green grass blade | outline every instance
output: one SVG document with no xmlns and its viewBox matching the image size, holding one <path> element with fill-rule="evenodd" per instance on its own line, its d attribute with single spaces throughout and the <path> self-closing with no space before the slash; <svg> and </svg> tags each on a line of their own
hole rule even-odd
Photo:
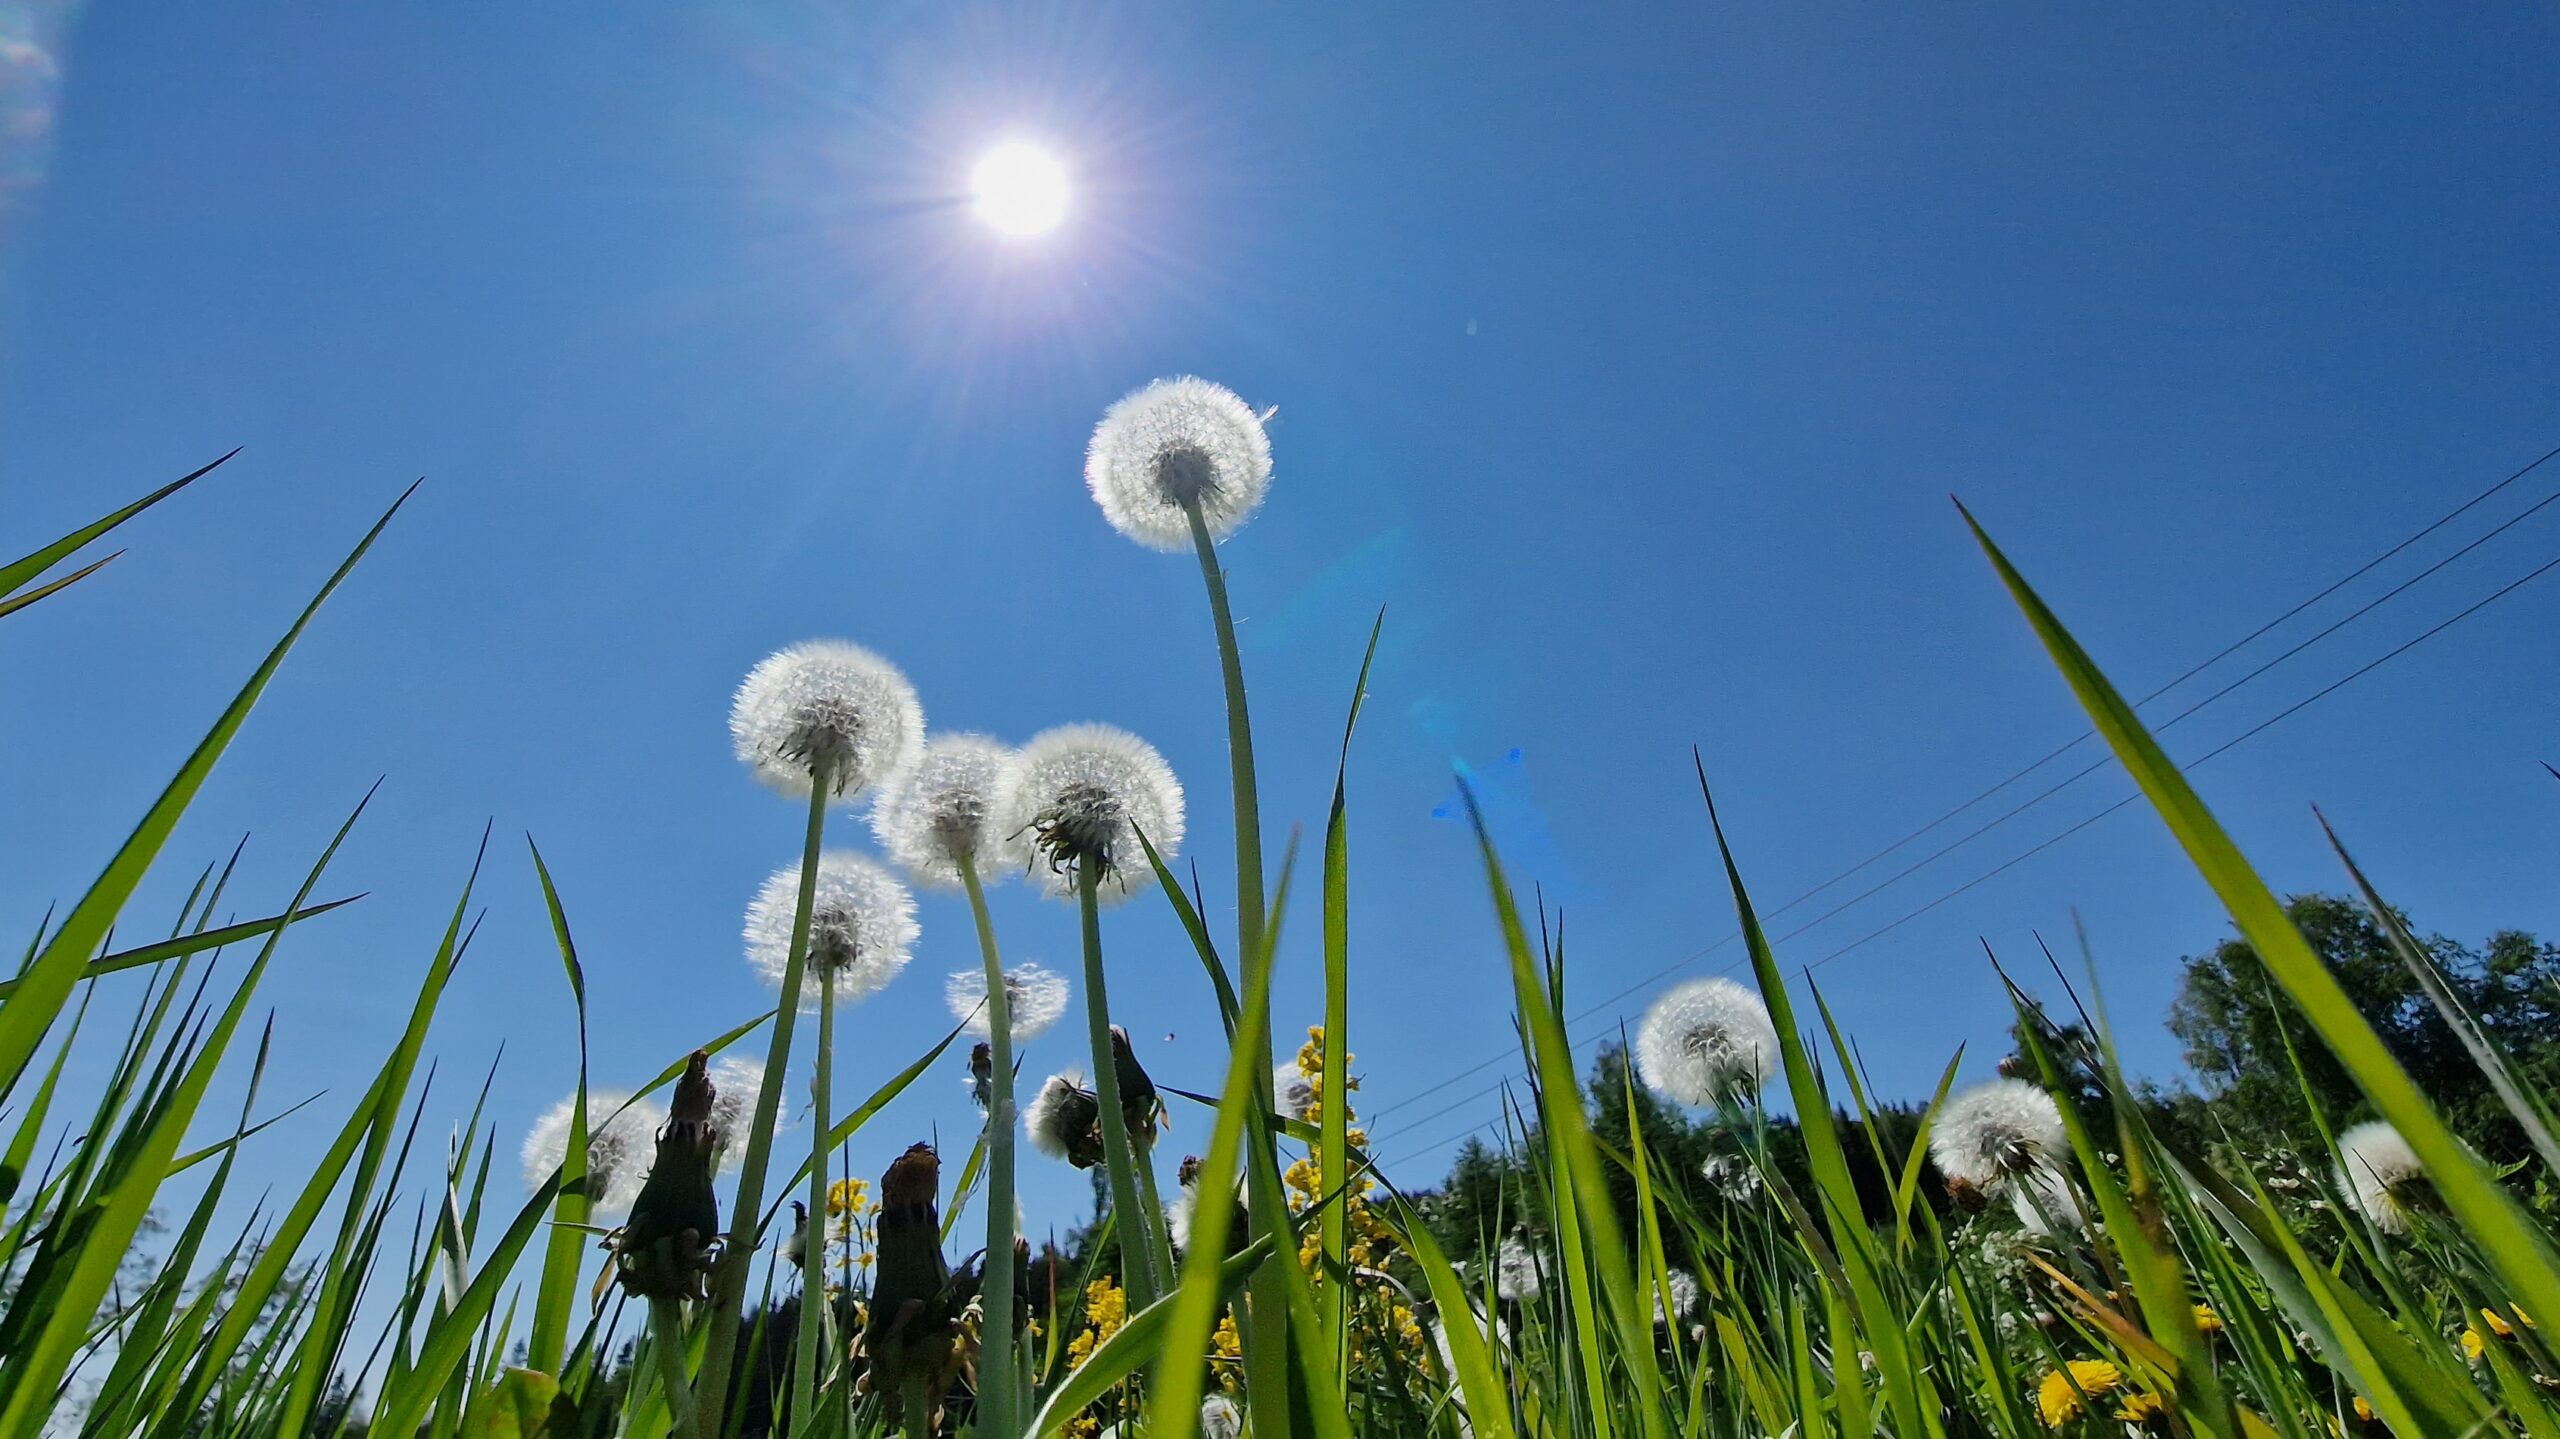
<svg viewBox="0 0 2560 1439">
<path fill-rule="evenodd" d="M 1342 1184 L 1347 1171 L 1349 1033 L 1347 768 L 1349 751 L 1364 701 L 1384 619 L 1383 608 L 1373 623 L 1346 717 L 1324 841 L 1321 883 L 1321 915 L 1325 980 L 1324 1039 L 1325 1065 L 1320 1077 L 1321 1136 L 1317 1148 L 1318 1166 L 1328 1185 Z M 1330 1351 L 1337 1365 L 1348 1365 L 1348 1284 L 1331 1282 L 1324 1289 L 1323 1317 Z M 1348 1204 L 1331 1204 L 1322 1216 L 1322 1253 L 1331 1272 L 1343 1272 L 1348 1251 Z M 1348 1405 L 1348 1392 L 1335 1396 L 1335 1403 Z"/>
<path fill-rule="evenodd" d="M 1025 1433 L 1035 1439 L 1061 1433 L 1070 1420 L 1156 1357 L 1180 1296 L 1177 1292 L 1129 1316 L 1122 1327 L 1092 1351 L 1085 1362 L 1052 1390 Z M 1272 1240 L 1267 1236 L 1246 1247 L 1220 1267 L 1220 1294 L 1232 1295 L 1250 1273 L 1275 1254 Z"/>
<path fill-rule="evenodd" d="M 24 593 L 0 598 L 0 618 L 16 612 L 48 597 L 95 573 L 124 553 L 119 549 L 67 575 Z"/>
<path fill-rule="evenodd" d="M 206 474 L 240 452 L 236 449 L 134 502 L 15 561 L 0 566 L 0 596 L 11 595 L 60 561 Z"/>
<path fill-rule="evenodd" d="M 18 989 L 0 1009 L 0 1095 L 14 1091 L 28 1063 L 127 900 L 283 661 L 323 605 L 349 575 L 416 488 L 414 484 L 381 517 L 334 572 L 219 717 L 114 856 L 18 980 Z M 0 569 L 0 586 L 6 586 L 8 572 Z"/>
<path fill-rule="evenodd" d="M 287 926 L 353 903 L 366 896 L 359 894 L 306 907 L 288 914 L 280 914 L 186 934 L 131 949 L 114 952 L 91 961 L 83 968 L 80 978 L 93 978 L 227 946 L 232 943 L 261 937 Z M 7 1000 L 18 989 L 18 980 L 0 981 L 0 1000 Z"/>
<path fill-rule="evenodd" d="M 2396 1127 L 2422 1161 L 2446 1207 L 2465 1226 L 2520 1302 L 2533 1312 L 2560 1314 L 2560 1267 L 2550 1246 L 2514 1201 L 2446 1125 L 2292 923 L 2277 900 L 2112 684 L 1968 512 L 1964 519 L 2094 724 L 2222 902 L 2266 968 L 2385 1119 Z"/>
<path fill-rule="evenodd" d="M 536 845 L 527 837 L 543 899 L 574 1002 L 578 1041 L 578 1076 L 557 1196 L 557 1207 L 540 1272 L 527 1351 L 529 1368 L 557 1376 L 563 1360 L 570 1317 L 576 1303 L 577 1282 L 587 1246 L 583 1231 L 592 1204 L 586 1189 L 588 1134 L 588 1042 L 583 972 L 556 887 Z"/>
<path fill-rule="evenodd" d="M 963 1031 L 963 1026 L 955 1026 L 932 1048 L 886 1082 L 860 1105 L 831 1127 L 827 1148 L 832 1153 L 842 1149 L 859 1129 L 938 1061 Z M 783 1204 L 808 1176 L 810 1161 L 804 1156 L 791 1176 L 777 1188 L 777 1198 L 762 1216 L 762 1227 L 769 1229 Z"/>
</svg>

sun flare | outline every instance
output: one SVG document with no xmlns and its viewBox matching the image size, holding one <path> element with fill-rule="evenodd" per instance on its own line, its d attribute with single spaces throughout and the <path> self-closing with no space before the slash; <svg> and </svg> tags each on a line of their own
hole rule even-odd
<svg viewBox="0 0 2560 1439">
<path fill-rule="evenodd" d="M 971 179 L 974 211 L 982 221 L 1009 237 L 1028 237 L 1052 230 L 1063 220 L 1069 205 L 1068 175 L 1063 165 L 1053 154 L 1024 142 L 1007 142 L 986 153 L 975 166 Z"/>
</svg>

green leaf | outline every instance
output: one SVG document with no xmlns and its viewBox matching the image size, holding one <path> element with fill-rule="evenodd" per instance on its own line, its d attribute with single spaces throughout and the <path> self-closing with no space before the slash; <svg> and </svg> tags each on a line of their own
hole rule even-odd
<svg viewBox="0 0 2560 1439">
<path fill-rule="evenodd" d="M 18 560 L 0 566 L 0 596 L 11 595 L 63 559 L 196 480 L 239 453 L 238 448 L 138 500 Z"/>
<path fill-rule="evenodd" d="M 1068 1421 L 1157 1356 L 1160 1335 L 1165 1331 L 1180 1296 L 1179 1291 L 1129 1316 L 1120 1329 L 1096 1347 L 1086 1360 L 1050 1393 L 1026 1433 L 1036 1439 L 1061 1432 Z M 1219 1294 L 1231 1296 L 1249 1274 L 1275 1252 L 1268 1235 L 1243 1249 L 1219 1268 Z"/>
<path fill-rule="evenodd" d="M 553 1227 L 549 1235 L 538 1283 L 527 1355 L 533 1366 L 547 1372 L 558 1371 L 563 1361 L 569 1323 L 576 1301 L 577 1282 L 586 1246 L 581 1232 L 592 1205 L 586 1187 L 588 1146 L 588 1044 L 583 973 L 557 890 L 540 852 L 528 834 L 528 844 L 555 939 L 573 997 L 578 1037 L 578 1079 L 572 1106 Z"/>
<path fill-rule="evenodd" d="M 414 484 L 381 517 L 334 572 L 205 735 L 96 881 L 91 885 L 18 980 L 18 987 L 0 1011 L 0 1094 L 11 1092 L 84 971 L 88 959 L 104 942 L 119 912 L 291 649 L 322 606 L 355 567 L 416 488 Z M 0 570 L 0 593 L 14 587 L 8 570 Z M 121 522 L 127 511 L 99 523 L 104 527 Z"/>
<path fill-rule="evenodd" d="M 264 936 L 285 927 L 355 902 L 366 895 L 361 894 L 305 907 L 292 912 L 186 934 L 103 956 L 87 963 L 80 977 L 92 979 L 111 973 L 157 963 Z M 9 998 L 19 986 L 16 980 L 0 981 L 0 1001 Z"/>
<path fill-rule="evenodd" d="M 529 1368 L 508 1368 L 495 1384 L 475 1395 L 466 1414 L 463 1429 L 464 1439 L 547 1439 L 544 1430 L 554 1402 L 560 1395 L 560 1385 L 551 1375 Z"/>
<path fill-rule="evenodd" d="M 2112 684 L 1967 511 L 1964 519 L 2096 727 L 2220 899 L 2263 964 L 2375 1107 L 2402 1135 L 2421 1160 L 2445 1205 L 2477 1242 L 2518 1300 L 2530 1311 L 2560 1314 L 2560 1266 L 2547 1241 L 2480 1162 L 2453 1134 L 2287 916 L 2281 905 Z"/>
</svg>

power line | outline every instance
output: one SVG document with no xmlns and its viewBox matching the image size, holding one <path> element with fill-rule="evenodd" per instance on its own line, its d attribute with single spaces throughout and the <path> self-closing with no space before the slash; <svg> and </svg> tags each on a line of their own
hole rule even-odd
<svg viewBox="0 0 2560 1439">
<path fill-rule="evenodd" d="M 2200 674 L 2387 561 L 2560 456 L 2556 446 L 2431 521 L 2352 570 L 2135 701 L 2139 709 Z M 1774 920 L 1935 830 L 2074 749 L 2096 732 L 2085 731 L 1880 849 L 1767 912 Z M 2560 497 L 2556 492 L 2331 626 L 2178 716 L 2183 718 L 2353 620 Z M 1737 929 L 1571 1016 L 1567 1022 L 1578 1025 L 1741 937 Z M 1504 1049 L 1371 1113 L 1374 1123 L 1509 1059 Z M 1847 903 L 1855 904 L 1951 851 L 1949 845 Z M 1957 842 L 1960 846 L 2063 787 L 2057 785 Z M 2067 785 L 2090 771 L 2085 769 L 2062 783 Z M 1490 1091 L 1480 1089 L 1467 1096 L 1470 1100 Z M 1826 919 L 1847 905 L 1825 912 Z"/>
<path fill-rule="evenodd" d="M 2158 728 L 2165 729 L 2233 691 L 2339 629 L 2540 510 L 2560 500 L 2560 492 L 2555 492 L 2375 599 L 2179 713 Z M 2188 764 L 2187 768 L 2202 764 L 2322 698 L 2475 613 L 2560 564 L 2556 558 L 2518 578 L 2460 612 L 2302 700 L 2282 710 Z M 1805 966 L 1807 971 L 1837 959 L 1953 899 L 2113 813 L 2139 797 L 2137 791 L 1995 867 L 1942 894 L 1923 905 Z M 1858 903 L 2040 802 L 2107 763 L 2103 758 L 1989 822 L 1822 915 L 1778 937 L 1778 943 L 1791 939 Z M 1791 908 L 1843 878 L 1933 828 L 2072 747 L 2067 744 L 2014 775 L 1891 846 L 1776 910 L 1770 911 L 1772 916 Z M 1736 931 L 1574 1016 L 1571 1022 L 1578 1024 L 1740 936 Z M 1508 1074 L 1491 1085 L 1481 1088 L 1396 1128 L 1406 1131 L 1418 1129 L 1501 1088 L 1509 1079 Z M 1443 1090 L 1455 1083 L 1507 1059 L 1507 1053 L 1483 1061 L 1376 1113 L 1380 1115 L 1409 1106 L 1415 1098 Z M 2560 455 L 2558 448 L 2534 462 L 2412 536 L 2413 540 L 2437 528 L 2547 460 Z M 1399 1156 L 1407 1159 L 1448 1145 L 1476 1132 L 1477 1126 Z M 2145 703 L 2197 674 L 2214 662 L 2210 660 L 2145 696 Z M 1608 1033 L 1607 1027 L 1588 1033 L 1581 1041 L 1587 1043 Z M 2407 547 L 2406 539 L 2378 558 L 2385 558 Z M 2360 567 L 2356 574 L 2367 573 L 2378 560 Z M 2307 602 L 2287 612 L 2287 618 L 2307 607 Z M 2271 623 L 2253 632 L 2251 639 L 2273 627 Z M 2238 649 L 2236 645 L 2226 648 L 2217 659 Z M 2321 593 L 2333 593 L 2339 585 L 2333 584 Z M 1725 966 L 1724 973 L 1739 967 L 1738 963 Z"/>
</svg>

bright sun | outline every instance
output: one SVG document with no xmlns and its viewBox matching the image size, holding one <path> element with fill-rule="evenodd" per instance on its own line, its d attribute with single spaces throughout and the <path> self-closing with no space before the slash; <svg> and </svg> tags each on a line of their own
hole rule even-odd
<svg viewBox="0 0 2560 1439">
<path fill-rule="evenodd" d="M 986 153 L 975 166 L 971 179 L 975 213 L 986 223 L 1008 236 L 1024 237 L 1046 232 L 1060 223 L 1068 207 L 1068 176 L 1062 164 L 1050 153 L 1029 144 L 1010 141 Z"/>
</svg>

